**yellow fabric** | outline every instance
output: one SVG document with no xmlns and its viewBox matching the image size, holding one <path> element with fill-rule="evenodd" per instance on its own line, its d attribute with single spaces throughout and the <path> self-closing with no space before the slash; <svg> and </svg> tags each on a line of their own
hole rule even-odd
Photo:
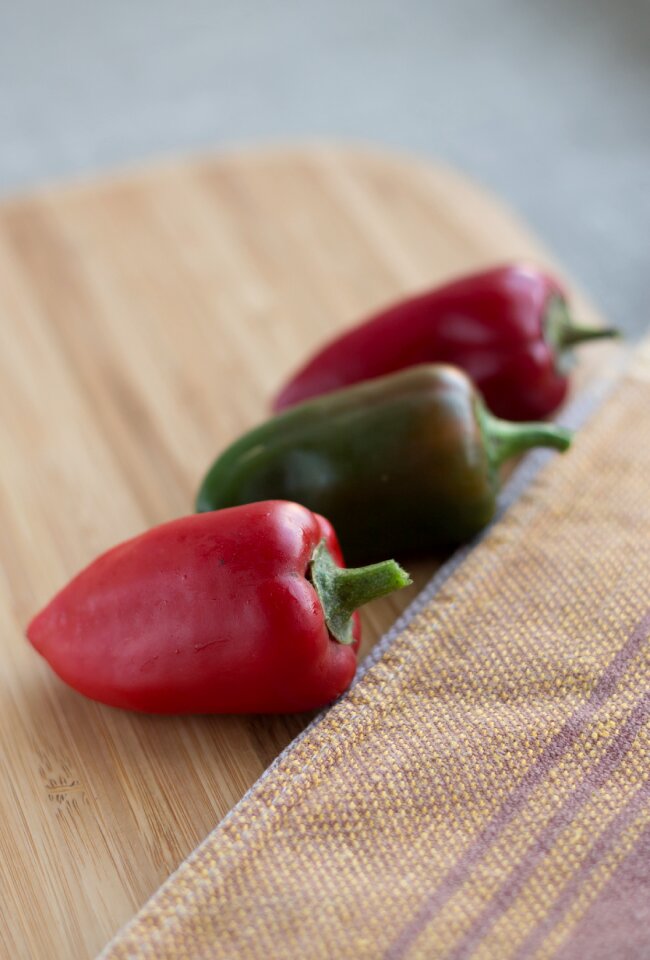
<svg viewBox="0 0 650 960">
<path fill-rule="evenodd" d="M 640 361 L 578 436 L 570 453 L 554 459 L 350 693 L 298 741 L 237 809 L 193 854 L 107 949 L 106 958 L 183 958 L 388 958 L 520 958 L 643 957 L 650 937 L 649 915 L 638 905 L 648 893 L 647 859 L 638 859 L 650 835 L 648 702 L 650 610 L 650 384 Z"/>
</svg>

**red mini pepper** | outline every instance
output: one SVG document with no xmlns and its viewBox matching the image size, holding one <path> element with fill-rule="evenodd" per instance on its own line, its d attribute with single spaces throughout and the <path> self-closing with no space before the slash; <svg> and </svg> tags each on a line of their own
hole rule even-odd
<svg viewBox="0 0 650 960">
<path fill-rule="evenodd" d="M 534 420 L 548 416 L 562 403 L 567 392 L 572 347 L 581 341 L 618 335 L 612 328 L 589 328 L 577 325 L 570 318 L 565 291 L 554 277 L 530 265 L 512 264 L 471 275 L 392 306 L 346 332 L 325 346 L 292 378 L 276 397 L 272 408 L 278 411 L 314 396 L 423 363 L 447 363 L 461 368 L 472 378 L 491 411 L 500 417 L 512 420 Z"/>
<path fill-rule="evenodd" d="M 411 582 L 393 560 L 354 570 L 343 568 L 338 540 L 328 521 L 298 504 L 281 501 L 267 501 L 183 518 L 157 527 L 106 552 L 73 579 L 28 626 L 27 637 L 65 682 L 87 696 L 114 706 L 156 713 L 224 713 L 300 711 L 323 706 L 338 697 L 349 685 L 355 673 L 360 628 L 356 607 Z"/>
</svg>

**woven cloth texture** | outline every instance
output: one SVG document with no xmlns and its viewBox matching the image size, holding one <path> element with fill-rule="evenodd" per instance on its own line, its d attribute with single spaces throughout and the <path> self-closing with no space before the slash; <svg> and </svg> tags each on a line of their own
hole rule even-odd
<svg viewBox="0 0 650 960">
<path fill-rule="evenodd" d="M 349 693 L 298 741 L 169 880 L 105 951 L 105 958 L 247 958 L 427 958 L 517 959 L 650 958 L 650 731 L 648 722 L 650 663 L 650 382 L 640 360 L 578 436 L 570 453 L 554 459 Z"/>
</svg>

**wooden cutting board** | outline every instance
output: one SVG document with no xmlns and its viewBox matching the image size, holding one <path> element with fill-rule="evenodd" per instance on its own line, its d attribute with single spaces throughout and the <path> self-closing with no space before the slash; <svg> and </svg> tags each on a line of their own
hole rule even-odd
<svg viewBox="0 0 650 960">
<path fill-rule="evenodd" d="M 358 149 L 318 147 L 237 153 L 34 194 L 0 206 L 0 642 L 2 646 L 0 706 L 0 943 L 3 957 L 84 959 L 93 956 L 233 805 L 309 718 L 163 718 L 122 713 L 87 701 L 61 684 L 23 639 L 24 624 L 59 588 L 97 553 L 151 525 L 191 511 L 194 488 L 214 453 L 266 414 L 268 398 L 287 374 L 324 338 L 389 300 L 469 269 L 520 256 L 548 260 L 525 230 L 499 205 L 456 174 L 409 159 Z M 415 593 L 416 587 L 373 606 L 364 617 L 366 652 Z M 607 348 L 585 350 L 592 368 L 607 358 Z M 432 571 L 431 565 L 416 569 L 417 587 Z M 595 320 L 589 306 L 580 301 L 583 319 Z"/>
</svg>

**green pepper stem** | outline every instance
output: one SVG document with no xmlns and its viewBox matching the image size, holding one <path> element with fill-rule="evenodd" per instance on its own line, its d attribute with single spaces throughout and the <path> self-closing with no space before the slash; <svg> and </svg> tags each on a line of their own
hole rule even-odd
<svg viewBox="0 0 650 960">
<path fill-rule="evenodd" d="M 569 322 L 559 330 L 558 341 L 558 346 L 560 350 L 568 349 L 577 344 L 587 341 L 603 339 L 610 339 L 620 337 L 620 331 L 613 327 L 589 327 Z"/>
<path fill-rule="evenodd" d="M 563 452 L 570 446 L 572 438 L 571 431 L 558 425 L 534 422 L 530 423 L 525 422 L 517 423 L 503 420 L 492 415 L 480 402 L 477 407 L 479 423 L 490 466 L 496 470 L 507 460 L 529 449 L 536 447 L 549 447 Z"/>
<path fill-rule="evenodd" d="M 578 324 L 572 319 L 566 300 L 562 297 L 557 295 L 550 298 L 546 308 L 544 320 L 544 329 L 545 337 L 558 354 L 569 350 L 574 346 L 583 342 L 594 340 L 615 338 L 620 336 L 620 331 L 613 327 L 595 327 Z"/>
<path fill-rule="evenodd" d="M 354 641 L 351 618 L 355 610 L 372 600 L 407 586 L 413 583 L 407 573 L 393 559 L 358 568 L 341 568 L 336 563 L 323 539 L 315 549 L 310 566 L 310 576 L 322 606 L 329 631 L 337 641 L 343 644 L 350 644 Z"/>
</svg>

